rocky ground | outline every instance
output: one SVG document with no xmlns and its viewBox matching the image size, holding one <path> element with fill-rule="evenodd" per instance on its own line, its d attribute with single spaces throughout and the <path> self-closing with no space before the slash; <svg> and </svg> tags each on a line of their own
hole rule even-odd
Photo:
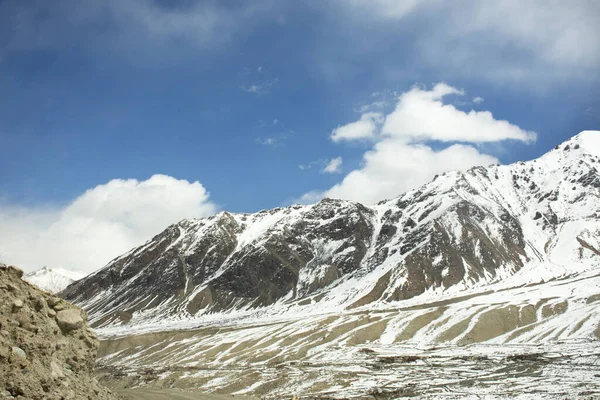
<svg viewBox="0 0 600 400">
<path fill-rule="evenodd" d="M 492 400 L 600 399 L 600 354 L 598 345 L 581 342 L 534 347 L 526 346 L 504 346 L 442 347 L 426 350 L 407 347 L 394 349 L 394 354 L 388 348 L 362 347 L 360 353 L 353 358 L 344 360 L 339 357 L 323 363 L 289 362 L 273 365 L 252 364 L 217 367 L 164 368 L 159 370 L 148 368 L 120 370 L 101 369 L 101 381 L 119 388 L 118 392 L 133 400 L 160 400 L 164 399 L 201 400 L 241 399 L 245 395 L 254 395 L 256 399 L 271 400 L 291 399 L 306 400 L 386 400 L 410 398 L 437 400 L 487 399 Z M 198 386 L 204 391 L 217 390 L 216 394 L 198 394 Z"/>
<path fill-rule="evenodd" d="M 136 388 L 138 389 L 121 390 L 119 393 L 125 396 L 129 400 L 258 400 L 258 398 L 252 397 L 224 395 L 199 393 L 196 391 L 186 391 L 179 389 L 152 389 Z"/>
<path fill-rule="evenodd" d="M 86 325 L 87 315 L 83 310 L 29 284 L 21 279 L 23 272 L 17 268 L 0 264 L 0 399 L 63 400 L 107 400 L 120 398 L 101 385 L 93 376 L 93 369 L 98 347 L 98 342 L 95 335 Z"/>
</svg>

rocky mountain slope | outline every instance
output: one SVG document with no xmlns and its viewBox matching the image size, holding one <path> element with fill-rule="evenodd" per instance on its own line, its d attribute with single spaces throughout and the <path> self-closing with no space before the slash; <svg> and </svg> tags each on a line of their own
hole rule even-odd
<svg viewBox="0 0 600 400">
<path fill-rule="evenodd" d="M 107 389 L 100 385 L 91 375 L 98 347 L 96 336 L 85 325 L 86 315 L 84 311 L 58 298 L 41 291 L 21 279 L 23 272 L 15 267 L 10 267 L 0 264 L 0 398 L 35 399 L 69 399 L 73 400 L 86 399 L 117 399 Z"/>
<path fill-rule="evenodd" d="M 600 132 L 586 130 L 535 160 L 503 166 L 476 167 L 464 172 L 451 172 L 435 177 L 431 182 L 398 197 L 369 206 L 347 201 L 326 199 L 314 205 L 279 208 L 252 214 L 219 213 L 209 218 L 184 220 L 170 227 L 143 245 L 111 261 L 106 267 L 68 287 L 61 295 L 85 308 L 95 326 L 146 324 L 179 320 L 206 320 L 215 314 L 240 315 L 259 309 L 275 312 L 318 312 L 379 306 L 395 301 L 456 293 L 504 281 L 521 270 L 527 271 L 515 285 L 540 282 L 596 268 L 600 263 Z"/>
<path fill-rule="evenodd" d="M 24 275 L 23 279 L 41 289 L 51 293 L 57 293 L 63 290 L 72 283 L 84 277 L 87 274 L 56 268 L 50 268 L 45 266 L 37 270 Z"/>
</svg>

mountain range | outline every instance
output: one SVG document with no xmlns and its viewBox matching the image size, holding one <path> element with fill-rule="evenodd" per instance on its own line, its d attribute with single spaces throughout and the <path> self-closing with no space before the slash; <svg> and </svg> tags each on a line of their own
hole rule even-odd
<svg viewBox="0 0 600 400">
<path fill-rule="evenodd" d="M 294 393 L 305 399 L 387 399 L 411 396 L 425 399 L 502 398 L 587 399 L 600 394 L 597 375 L 600 346 L 600 131 L 584 131 L 532 161 L 482 167 L 436 175 L 429 183 L 372 206 L 329 198 L 312 205 L 297 205 L 247 214 L 221 212 L 208 218 L 184 220 L 170 226 L 149 241 L 108 263 L 104 268 L 68 286 L 61 295 L 85 308 L 101 340 L 99 353 L 100 379 L 120 387 L 193 388 L 225 394 L 256 395 L 266 399 L 290 398 Z"/>
<path fill-rule="evenodd" d="M 600 261 L 600 132 L 584 131 L 535 160 L 507 165 L 493 165 L 441 174 L 425 185 L 374 205 L 365 205 L 350 201 L 325 199 L 313 205 L 297 205 L 249 214 L 219 213 L 208 218 L 183 220 L 167 228 L 146 243 L 111 261 L 107 266 L 66 288 L 61 295 L 86 308 L 95 327 L 124 324 L 144 324 L 167 320 L 192 320 L 216 314 L 240 315 L 257 310 L 302 310 L 308 312 L 375 307 L 414 298 L 456 293 L 506 280 L 527 266 L 528 274 L 519 274 L 522 284 L 540 282 L 598 266 Z"/>
</svg>

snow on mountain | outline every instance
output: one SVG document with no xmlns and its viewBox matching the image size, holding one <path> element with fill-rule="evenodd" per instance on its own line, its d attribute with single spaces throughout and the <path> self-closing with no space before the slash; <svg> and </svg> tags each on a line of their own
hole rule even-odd
<svg viewBox="0 0 600 400">
<path fill-rule="evenodd" d="M 502 166 L 476 167 L 464 172 L 449 172 L 435 177 L 431 182 L 398 197 L 369 206 L 347 201 L 326 199 L 314 205 L 279 208 L 251 214 L 219 213 L 209 218 L 184 220 L 171 226 L 143 245 L 111 261 L 107 266 L 68 288 L 62 295 L 87 309 L 95 326 L 112 326 L 127 323 L 128 327 L 160 325 L 168 321 L 207 321 L 220 318 L 269 313 L 314 314 L 345 310 L 376 309 L 391 304 L 404 304 L 409 298 L 419 302 L 442 296 L 452 296 L 506 282 L 516 286 L 546 282 L 598 268 L 600 263 L 600 131 L 584 131 L 536 160 Z"/>
<path fill-rule="evenodd" d="M 57 268 L 49 268 L 45 266 L 40 269 L 24 275 L 23 279 L 32 284 L 35 285 L 41 289 L 51 293 L 57 293 L 63 290 L 72 283 L 86 276 L 86 274 L 84 273 L 73 271 Z"/>
<path fill-rule="evenodd" d="M 86 308 L 102 342 L 98 360 L 112 379 L 120 379 L 119 385 L 163 387 L 201 387 L 206 391 L 276 399 L 292 397 L 346 399 L 419 397 L 424 399 L 507 398 L 539 399 L 590 398 L 600 393 L 597 375 L 600 332 L 600 132 L 586 130 L 535 160 L 502 166 L 475 167 L 465 172 L 449 172 L 435 177 L 431 182 L 394 198 L 369 206 L 347 201 L 326 199 L 316 204 L 273 209 L 251 214 L 219 213 L 209 218 L 184 220 L 167 228 L 148 242 L 111 261 L 106 267 L 63 290 L 62 295 Z"/>
</svg>

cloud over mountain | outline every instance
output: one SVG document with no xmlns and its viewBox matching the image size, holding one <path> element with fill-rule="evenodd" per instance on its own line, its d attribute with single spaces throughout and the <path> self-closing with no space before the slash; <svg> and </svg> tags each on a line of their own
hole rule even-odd
<svg viewBox="0 0 600 400">
<path fill-rule="evenodd" d="M 88 190 L 65 207 L 29 207 L 0 205 L 0 257 L 5 262 L 14 264 L 30 270 L 46 265 L 90 272 L 101 267 L 113 258 L 149 239 L 166 226 L 187 217 L 200 217 L 210 215 L 218 209 L 209 199 L 209 194 L 199 182 L 190 182 L 163 175 L 155 175 L 145 181 L 116 179 Z"/>
<path fill-rule="evenodd" d="M 430 180 L 434 175 L 450 170 L 465 170 L 473 166 L 498 163 L 498 159 L 469 144 L 513 140 L 529 143 L 535 141 L 536 133 L 525 130 L 507 121 L 495 119 L 490 111 L 464 111 L 444 102 L 451 95 L 465 95 L 463 91 L 443 83 L 438 83 L 430 90 L 414 87 L 398 97 L 396 107 L 386 115 L 371 112 L 363 114 L 359 120 L 334 129 L 332 137 L 333 142 L 357 140 L 368 138 L 376 142 L 373 147 L 364 153 L 362 164 L 347 174 L 341 181 L 325 191 L 311 191 L 301 197 L 298 202 L 312 202 L 324 197 L 340 198 L 372 203 L 398 195 Z M 442 148 L 433 148 L 428 141 L 437 141 L 443 143 Z"/>
</svg>

